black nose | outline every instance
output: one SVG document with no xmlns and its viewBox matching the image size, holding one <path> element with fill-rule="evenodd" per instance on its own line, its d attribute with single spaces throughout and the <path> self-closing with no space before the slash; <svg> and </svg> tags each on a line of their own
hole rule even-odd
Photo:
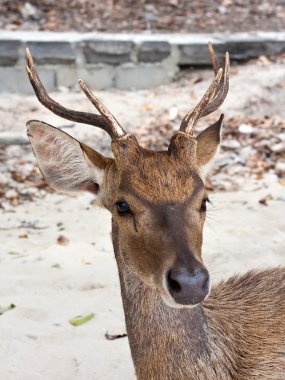
<svg viewBox="0 0 285 380">
<path fill-rule="evenodd" d="M 169 271 L 167 275 L 167 284 L 169 292 L 175 301 L 176 303 L 184 305 L 195 305 L 203 301 L 209 293 L 210 283 L 209 275 L 208 271 L 204 268 L 199 269 L 191 273 L 184 267 L 174 268 Z"/>
</svg>

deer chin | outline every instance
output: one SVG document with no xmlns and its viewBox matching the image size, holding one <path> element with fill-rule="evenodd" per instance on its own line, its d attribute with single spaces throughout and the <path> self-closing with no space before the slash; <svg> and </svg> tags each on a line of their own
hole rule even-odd
<svg viewBox="0 0 285 380">
<path fill-rule="evenodd" d="M 163 296 L 161 293 L 161 297 L 164 303 L 169 307 L 175 309 L 192 309 L 198 306 L 201 303 L 198 303 L 194 305 L 184 305 L 176 303 L 176 302 L 170 295 L 167 297 L 166 298 L 164 294 Z"/>
</svg>

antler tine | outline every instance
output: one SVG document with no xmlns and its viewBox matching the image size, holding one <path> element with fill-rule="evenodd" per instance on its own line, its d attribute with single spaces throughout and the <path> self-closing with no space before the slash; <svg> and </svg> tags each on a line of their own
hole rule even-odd
<svg viewBox="0 0 285 380">
<path fill-rule="evenodd" d="M 125 135 L 126 133 L 122 127 L 116 119 L 109 111 L 101 102 L 91 91 L 85 82 L 80 79 L 79 84 L 82 90 L 87 97 L 103 117 L 107 119 L 110 124 L 112 128 L 113 134 L 117 136 L 117 137 Z"/>
<path fill-rule="evenodd" d="M 193 129 L 199 118 L 203 117 L 213 112 L 218 109 L 225 99 L 228 92 L 229 86 L 229 55 L 230 54 L 226 53 L 225 58 L 224 68 L 222 69 L 219 64 L 219 62 L 212 45 L 210 41 L 208 45 L 210 57 L 212 62 L 214 72 L 216 77 L 197 106 L 185 116 L 180 126 L 180 130 L 189 133 L 193 134 Z"/>
<path fill-rule="evenodd" d="M 195 126 L 197 122 L 201 116 L 205 108 L 216 94 L 220 84 L 222 76 L 223 76 L 223 70 L 224 69 L 220 68 L 217 73 L 216 77 L 215 78 L 198 104 L 194 109 L 187 113 L 187 114 L 182 121 L 180 128 L 180 131 L 192 134 Z"/>
<path fill-rule="evenodd" d="M 77 122 L 91 125 L 96 126 L 106 131 L 110 136 L 113 140 L 125 133 L 123 129 L 121 129 L 121 133 L 114 129 L 111 121 L 108 117 L 84 112 L 77 111 L 70 109 L 64 107 L 58 103 L 49 96 L 40 79 L 36 69 L 30 52 L 28 48 L 26 50 L 27 67 L 26 68 L 31 83 L 37 97 L 40 102 L 48 109 L 57 115 L 66 119 Z"/>
<path fill-rule="evenodd" d="M 225 99 L 227 95 L 229 88 L 229 73 L 230 63 L 229 56 L 228 52 L 226 52 L 225 57 L 223 76 L 221 83 L 221 84 L 218 89 L 216 95 L 209 103 L 204 110 L 201 117 L 203 117 L 213 112 L 219 108 Z M 219 63 L 211 44 L 209 42 L 209 49 L 212 62 L 215 75 L 216 75 L 219 68 Z"/>
<path fill-rule="evenodd" d="M 220 67 L 218 58 L 215 53 L 212 43 L 209 40 L 208 45 L 209 53 L 213 68 L 215 75 L 217 75 L 217 73 Z"/>
</svg>

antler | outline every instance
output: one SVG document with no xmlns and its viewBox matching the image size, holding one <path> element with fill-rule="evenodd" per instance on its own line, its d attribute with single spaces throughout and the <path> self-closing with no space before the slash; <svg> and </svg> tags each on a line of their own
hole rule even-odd
<svg viewBox="0 0 285 380">
<path fill-rule="evenodd" d="M 72 110 L 62 106 L 50 97 L 44 87 L 39 77 L 29 50 L 27 47 L 26 51 L 27 67 L 26 67 L 29 78 L 38 99 L 45 107 L 57 115 L 66 119 L 99 127 L 107 132 L 113 140 L 126 134 L 124 130 L 112 114 L 108 110 L 90 90 L 82 80 L 79 80 L 80 87 L 88 98 L 97 109 L 101 115 L 94 114 Z"/>
<path fill-rule="evenodd" d="M 195 108 L 189 112 L 187 114 L 182 121 L 180 128 L 180 132 L 181 131 L 188 133 L 192 135 L 194 130 L 195 126 L 200 118 L 205 116 L 213 112 L 218 109 L 225 99 L 228 92 L 229 86 L 229 69 L 230 65 L 229 60 L 229 54 L 226 52 L 225 57 L 224 69 L 220 68 L 219 62 L 211 43 L 209 42 L 208 46 L 209 48 L 209 52 L 213 67 L 214 72 L 216 76 L 206 92 L 203 97 Z"/>
</svg>

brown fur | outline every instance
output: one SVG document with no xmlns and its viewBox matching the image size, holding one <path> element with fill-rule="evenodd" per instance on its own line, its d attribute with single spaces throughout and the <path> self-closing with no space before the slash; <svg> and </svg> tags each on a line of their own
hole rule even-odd
<svg viewBox="0 0 285 380">
<path fill-rule="evenodd" d="M 284 316 L 285 312 L 285 268 L 274 269 L 258 272 L 252 271 L 240 277 L 236 276 L 214 287 L 209 297 L 203 304 L 192 309 L 173 309 L 164 304 L 157 292 L 144 285 L 135 274 L 128 269 L 117 251 L 116 255 L 120 275 L 122 294 L 129 340 L 138 380 L 280 380 L 284 380 L 285 360 Z M 115 241 L 115 251 L 117 246 Z"/>
<path fill-rule="evenodd" d="M 152 152 L 141 148 L 133 136 L 126 136 L 116 139 L 112 144 L 115 160 L 107 159 L 90 148 L 40 122 L 30 122 L 29 136 L 43 172 L 51 186 L 75 190 L 78 186 L 75 182 L 70 186 L 69 180 L 72 176 L 73 163 L 69 161 L 70 155 L 63 153 L 61 162 L 54 145 L 55 154 L 45 145 L 52 138 L 61 149 L 72 143 L 72 154 L 77 160 L 76 167 L 83 168 L 85 181 L 79 182 L 79 187 L 96 193 L 104 206 L 112 212 L 114 249 L 118 266 L 128 335 L 138 380 L 284 380 L 285 362 L 285 268 L 279 268 L 257 272 L 252 271 L 242 276 L 235 276 L 213 288 L 207 300 L 193 308 L 175 308 L 167 306 L 162 299 L 169 301 L 170 297 L 162 282 L 169 268 L 178 264 L 188 268 L 190 273 L 203 266 L 201 247 L 205 215 L 201 210 L 201 203 L 206 195 L 202 172 L 212 160 L 218 149 L 220 140 L 220 123 L 210 127 L 195 139 L 183 132 L 177 133 L 172 139 L 167 152 Z M 131 214 L 123 217 L 118 214 L 116 204 L 117 200 L 124 200 L 130 205 Z M 59 160 L 56 166 L 54 156 Z"/>
<path fill-rule="evenodd" d="M 118 265 L 128 335 L 138 380 L 285 380 L 285 268 L 279 268 L 237 276 L 215 286 L 207 300 L 203 302 L 209 290 L 208 273 L 202 262 L 202 237 L 207 196 L 204 183 L 209 167 L 219 149 L 223 116 L 194 139 L 191 135 L 198 120 L 219 108 L 226 96 L 229 88 L 229 56 L 226 52 L 223 70 L 220 66 L 211 44 L 209 50 L 216 77 L 197 106 L 183 118 L 179 132 L 172 139 L 167 152 L 153 152 L 140 148 L 134 136 L 127 135 L 114 117 L 91 92 L 84 82 L 79 81 L 80 87 L 102 116 L 66 109 L 49 97 L 40 81 L 31 56 L 27 49 L 27 70 L 31 83 L 40 102 L 53 112 L 70 120 L 83 122 L 103 128 L 111 137 L 115 160 L 106 158 L 62 132 L 44 123 L 36 121 L 28 122 L 28 134 L 41 170 L 51 187 L 63 191 L 87 190 L 97 195 L 102 205 L 112 212 L 113 240 L 115 254 Z M 197 305 L 190 310 L 184 306 Z"/>
</svg>

